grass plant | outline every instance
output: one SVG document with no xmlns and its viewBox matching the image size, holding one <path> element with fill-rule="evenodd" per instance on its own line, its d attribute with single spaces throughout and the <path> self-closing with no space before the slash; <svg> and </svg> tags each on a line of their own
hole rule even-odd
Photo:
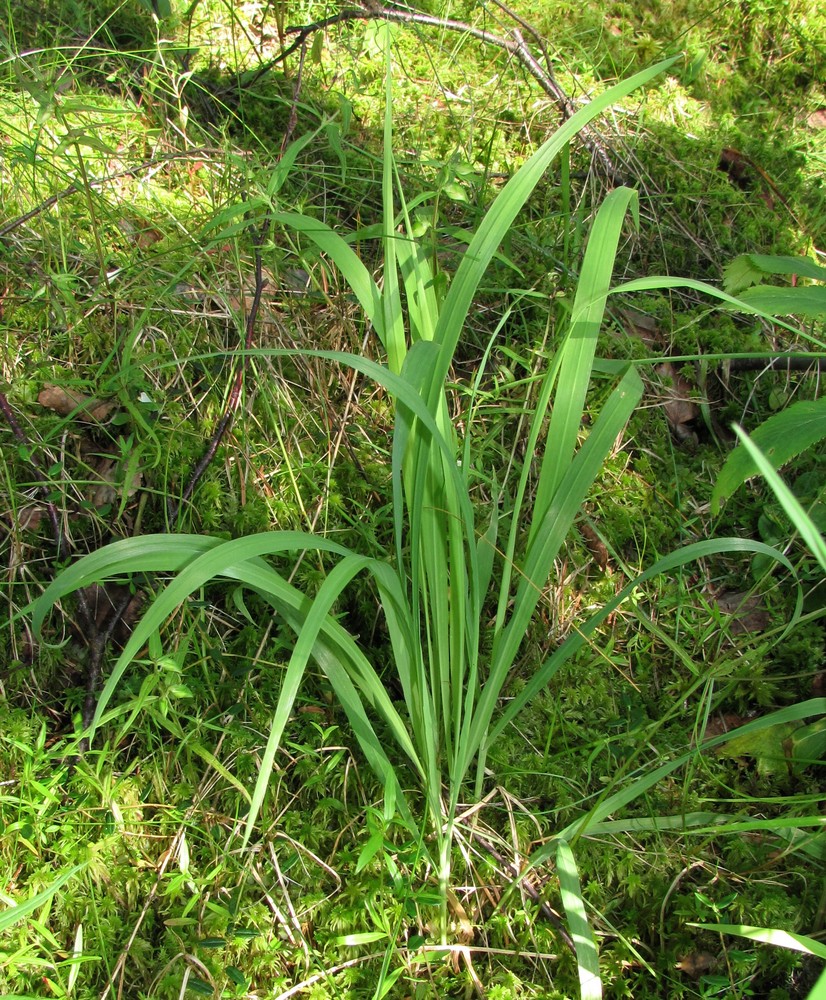
<svg viewBox="0 0 826 1000">
<path fill-rule="evenodd" d="M 792 536 L 781 505 L 758 484 L 735 490 L 716 523 L 709 505 L 731 419 L 747 426 L 797 394 L 818 420 L 806 442 L 787 433 L 794 411 L 754 439 L 778 440 L 806 473 L 790 485 L 821 530 L 818 385 L 807 375 L 741 375 L 707 403 L 704 376 L 727 355 L 782 349 L 808 335 L 817 358 L 819 327 L 734 316 L 746 304 L 708 288 L 735 254 L 751 254 L 730 292 L 771 310 L 793 305 L 801 260 L 823 229 L 818 83 L 796 78 L 822 58 L 810 45 L 824 16 L 805 0 L 753 9 L 744 41 L 739 8 L 673 3 L 668 14 L 598 5 L 574 17 L 553 0 L 535 15 L 551 24 L 557 77 L 573 96 L 688 44 L 693 58 L 649 79 L 645 101 L 602 94 L 607 142 L 640 189 L 600 192 L 574 131 L 599 108 L 594 102 L 513 175 L 544 141 L 554 109 L 503 58 L 460 37 L 392 27 L 393 74 L 381 73 L 387 40 L 380 24 L 334 27 L 281 71 L 257 72 L 276 44 L 246 8 L 202 0 L 185 11 L 147 3 L 111 9 L 54 0 L 40 14 L 10 3 L 0 35 L 0 104 L 8 135 L 0 157 L 5 216 L 0 223 L 0 386 L 31 442 L 23 446 L 0 419 L 0 556 L 11 629 L 0 631 L 1 848 L 0 995 L 69 997 L 218 995 L 441 996 L 484 986 L 495 1000 L 585 997 L 803 996 L 816 959 L 754 942 L 818 939 L 824 840 L 818 758 L 822 756 L 822 569 Z M 86 659 L 69 614 L 37 645 L 18 612 L 48 585 L 56 558 L 41 506 L 46 496 L 58 506 L 73 553 L 131 534 L 65 571 L 36 612 L 81 584 L 116 577 L 145 593 L 161 588 L 105 685 L 89 750 L 79 754 Z M 249 365 L 239 418 L 178 522 L 183 535 L 140 535 L 161 529 L 220 409 L 249 299 L 250 248 L 267 217 L 266 304 Z M 676 391 L 676 376 L 649 376 L 650 355 L 672 356 L 708 420 L 695 453 L 674 445 L 661 403 Z M 115 419 L 91 428 L 36 404 L 44 380 L 115 404 Z M 766 625 L 741 631 L 717 595 L 744 587 L 737 602 L 763 601 Z M 88 442 L 113 460 L 108 506 L 89 499 L 102 482 Z M 547 908 L 561 898 L 577 955 L 567 952 Z M 498 7 L 451 8 L 505 33 Z M 276 34 L 317 7 L 275 5 Z M 743 186 L 719 169 L 720 144 L 733 147 Z M 737 947 L 701 925 L 749 930 L 751 941 Z M 299 139 L 276 160 L 293 111 Z M 597 565 L 586 525 L 607 551 L 607 569 Z M 692 956 L 705 951 L 719 963 L 698 974 Z M 807 25 L 791 31 L 792 15 L 810 6 Z M 627 320 L 630 304 L 653 323 Z"/>
<path fill-rule="evenodd" d="M 695 559 L 721 553 L 758 552 L 793 569 L 784 554 L 758 542 L 727 539 L 695 543 L 651 566 L 558 646 L 511 699 L 503 702 L 523 641 L 559 553 L 598 474 L 641 397 L 643 385 L 634 365 L 612 365 L 604 404 L 582 439 L 582 424 L 619 238 L 636 193 L 621 187 L 606 196 L 591 225 L 566 334 L 542 376 L 535 406 L 529 413 L 525 460 L 512 498 L 502 482 L 480 470 L 474 451 L 472 425 L 461 443 L 451 423 L 445 383 L 483 275 L 538 181 L 579 130 L 604 110 L 673 64 L 663 62 L 604 92 L 561 127 L 510 180 L 481 221 L 443 298 L 438 294 L 429 250 L 416 241 L 393 154 L 390 53 L 388 48 L 383 177 L 382 283 L 377 283 L 346 240 L 315 218 L 280 211 L 275 198 L 285 167 L 278 166 L 267 198 L 247 201 L 230 214 L 270 212 L 273 222 L 309 238 L 336 264 L 385 350 L 388 366 L 341 352 L 306 352 L 348 366 L 379 384 L 395 401 L 392 468 L 394 550 L 377 560 L 315 535 L 280 530 L 226 541 L 201 536 L 145 536 L 108 545 L 65 570 L 45 592 L 34 614 L 37 629 L 53 603 L 76 588 L 116 575 L 173 572 L 176 578 L 161 591 L 135 629 L 102 692 L 89 736 L 123 711 L 113 703 L 126 670 L 147 641 L 160 656 L 159 629 L 184 600 L 215 579 L 234 580 L 260 594 L 295 632 L 295 645 L 283 679 L 247 817 L 244 844 L 252 837 L 279 748 L 310 660 L 325 674 L 366 758 L 383 786 L 385 825 L 399 818 L 435 873 L 440 898 L 439 940 L 448 944 L 452 871 L 461 803 L 482 799 L 487 750 L 613 611 L 643 582 Z M 533 863 L 554 855 L 578 962 L 581 997 L 602 996 L 597 946 L 589 926 L 572 847 L 580 837 L 610 829 L 609 818 L 694 757 L 694 750 L 656 767 L 644 765 L 616 778 L 583 817 L 559 831 Z M 391 676 L 402 692 L 403 710 L 394 700 L 385 678 L 333 614 L 348 584 L 365 572 L 372 578 L 386 623 L 392 655 Z M 330 554 L 336 560 L 312 599 L 299 591 L 262 557 L 307 550 Z M 694 817 L 647 817 L 636 821 L 640 829 L 707 825 L 718 818 L 705 814 Z M 745 727 L 745 734 L 812 711 L 810 706 L 790 708 Z M 480 523 L 471 498 L 481 484 L 490 498 L 485 522 Z M 648 279 L 637 284 L 647 290 L 675 285 L 674 279 Z"/>
</svg>

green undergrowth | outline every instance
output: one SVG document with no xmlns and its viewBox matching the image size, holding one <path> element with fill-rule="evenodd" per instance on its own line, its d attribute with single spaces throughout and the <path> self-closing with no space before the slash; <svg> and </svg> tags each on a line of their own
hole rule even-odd
<svg viewBox="0 0 826 1000">
<path fill-rule="evenodd" d="M 70 599 L 38 642 L 21 616 L 0 633 L 1 904 L 22 903 L 80 864 L 73 882 L 0 937 L 0 992 L 9 996 L 99 997 L 108 983 L 124 997 L 279 996 L 299 984 L 307 997 L 373 996 L 379 982 L 395 997 L 463 996 L 480 984 L 490 998 L 566 998 L 578 992 L 576 959 L 557 931 L 560 883 L 551 865 L 514 884 L 514 870 L 551 835 L 597 804 L 613 780 L 689 751 L 701 738 L 823 693 L 822 579 L 778 503 L 760 481 L 745 486 L 714 519 L 709 502 L 735 420 L 748 429 L 793 400 L 819 395 L 818 373 L 727 372 L 721 356 L 821 344 L 823 327 L 799 325 L 799 336 L 755 318 L 722 313 L 691 291 L 612 298 L 597 355 L 640 362 L 647 393 L 588 495 L 502 695 L 515 698 L 551 650 L 632 576 L 678 546 L 718 535 L 746 537 L 787 549 L 806 590 L 803 621 L 784 635 L 795 602 L 791 577 L 754 557 L 714 557 L 642 585 L 489 750 L 489 800 L 461 820 L 453 862 L 462 884 L 450 902 L 454 955 L 435 953 L 439 900 L 422 845 L 384 809 L 383 794 L 321 672 L 309 675 L 287 729 L 252 849 L 241 850 L 241 832 L 294 636 L 263 601 L 228 584 L 205 587 L 188 599 L 125 677 L 93 748 L 78 752 L 89 659 Z M 254 291 L 254 234 L 245 205 L 263 195 L 335 227 L 372 268 L 381 213 L 382 58 L 375 24 L 333 27 L 308 48 L 297 99 L 298 55 L 254 79 L 257 66 L 277 53 L 278 27 L 324 16 L 322 4 L 276 4 L 253 24 L 236 8 L 203 0 L 159 23 L 145 6 L 51 3 L 41 9 L 9 4 L 1 51 L 0 381 L 26 442 L 0 422 L 0 540 L 4 616 L 10 620 L 39 596 L 61 566 L 44 498 L 56 503 L 72 558 L 115 539 L 163 531 L 226 405 Z M 741 252 L 810 254 L 824 245 L 823 13 L 801 0 L 758 4 L 578 5 L 555 3 L 520 11 L 553 41 L 554 73 L 575 100 L 682 48 L 689 58 L 598 122 L 602 140 L 640 196 L 640 230 L 625 227 L 615 280 L 665 272 L 719 283 L 724 265 Z M 266 281 L 253 345 L 292 353 L 251 358 L 237 416 L 174 529 L 233 538 L 271 529 L 310 530 L 378 559 L 392 551 L 391 405 L 387 395 L 347 367 L 297 354 L 303 347 L 376 355 L 376 342 L 336 269 L 308 238 L 273 227 L 260 249 Z M 702 826 L 687 832 L 612 829 L 576 844 L 583 899 L 598 936 L 606 997 L 806 997 L 820 970 L 807 956 L 697 930 L 690 923 L 741 923 L 822 935 L 822 835 L 801 847 L 765 830 L 717 835 Z M 608 183 L 579 144 L 539 184 L 489 268 L 449 376 L 451 416 L 461 439 L 470 426 L 476 449 L 474 511 L 489 519 L 496 489 L 513 490 L 525 462 L 531 395 L 568 315 L 588 229 Z M 451 32 L 395 25 L 394 124 L 399 175 L 442 296 L 484 209 L 556 124 L 556 108 L 502 53 Z M 823 765 L 797 768 L 760 746 L 745 754 L 709 749 L 653 788 L 622 816 L 758 813 L 768 820 L 819 813 Z M 359 580 L 332 610 L 369 651 L 397 704 L 391 644 L 370 583 Z M 787 481 L 823 526 L 823 456 L 814 449 L 785 469 Z M 329 557 L 313 552 L 275 563 L 312 597 L 333 565 Z M 37 401 L 46 384 L 113 405 L 100 421 Z M 666 411 L 679 373 L 698 406 L 686 444 Z M 439 11 L 505 33 L 499 8 L 455 3 Z M 272 174 L 294 111 L 300 150 L 276 187 Z M 583 439 L 611 387 L 597 378 L 589 393 Z M 135 578 L 130 584 L 145 602 L 163 580 Z M 658 375 L 652 362 L 686 357 Z"/>
</svg>

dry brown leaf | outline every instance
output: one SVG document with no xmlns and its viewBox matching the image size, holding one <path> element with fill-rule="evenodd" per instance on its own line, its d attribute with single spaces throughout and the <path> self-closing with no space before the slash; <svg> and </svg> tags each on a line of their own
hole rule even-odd
<svg viewBox="0 0 826 1000">
<path fill-rule="evenodd" d="M 736 149 L 728 147 L 722 150 L 718 163 L 718 169 L 727 174 L 732 183 L 742 190 L 750 190 L 754 185 L 756 171 L 750 159 Z"/>
<path fill-rule="evenodd" d="M 162 233 L 147 223 L 143 221 L 136 224 L 124 217 L 118 220 L 117 225 L 120 230 L 140 249 L 148 249 L 156 243 L 163 239 Z"/>
<path fill-rule="evenodd" d="M 726 733 L 746 723 L 747 719 L 735 713 L 719 713 L 709 719 L 702 737 L 704 742 Z"/>
<path fill-rule="evenodd" d="M 663 362 L 654 368 L 655 373 L 665 382 L 671 383 L 664 387 L 664 411 L 670 427 L 677 441 L 690 445 L 696 445 L 697 439 L 692 425 L 700 415 L 699 405 L 691 398 L 692 387 L 671 362 Z"/>
<path fill-rule="evenodd" d="M 826 129 L 826 108 L 820 108 L 808 115 L 806 122 L 809 127 L 817 130 Z"/>
<path fill-rule="evenodd" d="M 677 963 L 676 967 L 682 971 L 692 979 L 697 979 L 709 972 L 716 966 L 718 960 L 717 957 L 708 952 L 702 951 L 688 953 Z"/>
<path fill-rule="evenodd" d="M 761 596 L 757 594 L 749 594 L 745 592 L 724 592 L 716 596 L 716 603 L 720 611 L 727 616 L 733 616 L 728 624 L 728 630 L 731 635 L 739 635 L 764 631 L 768 627 L 770 619 Z"/>
<path fill-rule="evenodd" d="M 663 347 L 663 339 L 659 325 L 654 318 L 644 313 L 628 308 L 620 308 L 619 313 L 625 332 L 630 337 L 635 337 L 648 347 Z"/>
<path fill-rule="evenodd" d="M 586 520 L 578 524 L 579 530 L 589 552 L 601 571 L 605 571 L 609 564 L 609 554 L 607 548 L 596 531 Z"/>
<path fill-rule="evenodd" d="M 473 942 L 475 934 L 473 924 L 469 917 L 465 908 L 453 892 L 448 893 L 448 906 L 451 917 L 451 928 L 459 944 L 468 945 Z"/>
<path fill-rule="evenodd" d="M 16 513 L 10 512 L 6 515 L 9 522 L 18 530 L 33 531 L 38 531 L 42 522 L 47 515 L 47 507 L 36 503 L 29 503 L 20 508 Z"/>
<path fill-rule="evenodd" d="M 105 421 L 111 415 L 117 404 L 113 401 L 100 401 L 64 387 L 46 383 L 38 396 L 38 403 L 42 406 L 52 410 L 62 416 L 76 415 L 79 419 L 99 423 Z"/>
<path fill-rule="evenodd" d="M 92 463 L 92 471 L 98 480 L 90 483 L 86 491 L 86 497 L 96 509 L 113 503 L 124 494 L 128 497 L 132 497 L 143 484 L 143 475 L 138 469 L 128 484 L 123 484 L 119 482 L 121 475 L 121 462 L 109 456 L 97 456 Z"/>
</svg>

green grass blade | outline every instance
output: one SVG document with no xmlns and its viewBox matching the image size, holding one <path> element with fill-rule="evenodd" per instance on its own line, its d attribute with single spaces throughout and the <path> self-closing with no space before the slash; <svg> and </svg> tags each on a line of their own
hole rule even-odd
<svg viewBox="0 0 826 1000">
<path fill-rule="evenodd" d="M 638 402 L 642 391 L 642 384 L 637 373 L 629 369 L 604 406 L 587 439 L 568 468 L 553 503 L 544 513 L 533 544 L 527 553 L 514 600 L 511 616 L 505 628 L 495 637 L 489 678 L 485 684 L 475 713 L 462 740 L 464 749 L 463 768 L 469 767 L 473 757 L 485 740 L 484 732 L 490 724 L 504 685 L 558 553 L 590 487 L 601 470 L 605 458 Z M 554 673 L 539 673 L 529 684 L 532 698 Z M 527 702 L 519 697 L 520 709 Z M 500 723 L 494 731 L 502 731 Z"/>
<path fill-rule="evenodd" d="M 619 188 L 610 193 L 600 207 L 590 233 L 575 296 L 569 330 L 562 348 L 560 368 L 535 501 L 540 516 L 533 521 L 529 534 L 529 543 L 534 540 L 561 480 L 571 462 L 581 425 L 587 390 L 591 379 L 598 335 L 602 323 L 620 235 L 629 205 L 636 205 L 637 193 L 627 188 Z"/>
<path fill-rule="evenodd" d="M 21 903 L 6 908 L 0 914 L 0 932 L 4 932 L 18 922 L 48 902 L 55 894 L 61 890 L 66 883 L 85 867 L 87 863 L 82 863 L 75 866 L 61 875 L 45 889 Z"/>
<path fill-rule="evenodd" d="M 221 539 L 186 535 L 147 535 L 111 543 L 82 558 L 62 571 L 31 606 L 33 630 L 39 635 L 46 617 L 56 602 L 78 589 L 115 576 L 136 573 L 176 572 L 197 556 L 221 544 Z"/>
<path fill-rule="evenodd" d="M 411 341 L 414 344 L 421 340 L 433 341 L 439 313 L 439 308 L 435 288 L 435 281 L 429 260 L 422 246 L 411 238 L 398 240 L 397 255 L 404 285 Z M 408 234 L 410 231 L 410 222 L 407 212 L 407 206 L 403 206 Z"/>
<path fill-rule="evenodd" d="M 773 465 L 740 427 L 734 428 L 743 446 L 759 471 L 764 477 L 799 534 L 816 558 L 822 570 L 826 573 L 826 542 L 809 515 L 776 471 Z"/>
<path fill-rule="evenodd" d="M 443 385 L 469 310 L 481 280 L 492 257 L 499 247 L 531 193 L 548 167 L 563 148 L 586 125 L 605 110 L 651 80 L 676 62 L 679 56 L 659 63 L 610 88 L 572 116 L 520 169 L 507 183 L 486 214 L 465 253 L 443 304 L 435 337 L 442 346 L 441 364 L 433 384 Z"/>
<path fill-rule="evenodd" d="M 383 240 L 382 299 L 384 342 L 390 370 L 395 373 L 401 372 L 407 350 L 406 337 L 402 310 L 396 254 L 395 213 L 393 199 L 394 161 L 392 143 L 392 55 L 390 31 L 385 31 L 385 94 L 382 195 L 383 203 Z"/>
<path fill-rule="evenodd" d="M 497 636 L 503 629 L 512 594 L 512 577 L 517 565 L 517 544 L 522 527 L 519 518 L 513 518 L 502 562 L 502 572 L 494 632 Z M 561 352 L 556 352 L 543 378 L 535 410 L 536 415 L 530 424 L 525 454 L 532 455 L 537 454 L 540 436 L 545 425 L 538 415 L 547 413 L 558 376 L 562 358 Z M 531 462 L 524 462 L 517 489 L 514 505 L 514 510 L 523 510 L 524 500 L 531 480 L 532 470 Z"/>
<path fill-rule="evenodd" d="M 662 778 L 671 774 L 700 754 L 723 744 L 734 735 L 746 735 L 774 725 L 823 714 L 826 710 L 826 698 L 816 698 L 783 709 L 744 725 L 736 730 L 706 740 L 701 747 L 696 747 L 653 770 L 647 770 L 647 766 L 643 766 L 641 776 L 634 785 L 607 797 L 585 816 L 568 825 L 557 837 L 567 843 L 581 836 L 588 836 L 594 830 L 597 836 L 606 829 L 613 830 L 604 823 L 606 816 L 618 811 L 654 785 Z M 531 856 L 523 876 L 553 856 L 556 850 L 557 838 L 544 845 Z M 625 827 L 630 830 L 635 829 L 635 820 L 630 818 Z M 665 829 L 669 828 L 669 817 L 663 817 L 662 822 Z M 651 822 L 646 818 L 640 821 L 645 824 Z M 649 827 L 639 826 L 643 830 Z"/>
<path fill-rule="evenodd" d="M 822 349 L 826 349 L 826 345 L 813 336 L 810 332 L 781 320 L 774 313 L 750 304 L 706 282 L 694 279 L 666 276 L 650 276 L 645 278 L 635 279 L 621 284 L 611 289 L 611 294 L 624 294 L 639 291 L 661 290 L 675 288 L 686 288 L 703 293 L 720 300 L 732 309 L 759 315 L 794 334 L 796 340 L 802 336 Z"/>
<path fill-rule="evenodd" d="M 602 1000 L 602 985 L 599 970 L 599 960 L 595 938 L 587 917 L 578 873 L 573 853 L 565 840 L 558 841 L 556 857 L 561 896 L 577 959 L 581 1000 Z"/>
<path fill-rule="evenodd" d="M 760 928 L 746 925 L 726 924 L 705 924 L 689 922 L 687 926 L 709 931 L 735 935 L 749 940 L 756 941 L 805 953 L 821 959 L 826 960 L 826 944 L 811 937 L 779 929 L 767 928 Z"/>
<path fill-rule="evenodd" d="M 826 830 L 826 817 L 819 815 L 799 816 L 744 820 L 737 819 L 728 814 L 708 813 L 688 813 L 671 816 L 636 817 L 619 820 L 609 820 L 590 825 L 588 831 L 589 836 L 630 832 L 676 830 L 685 831 L 690 830 L 698 835 L 708 835 L 722 832 L 733 833 L 787 831 L 814 827 Z"/>
<path fill-rule="evenodd" d="M 399 748 L 407 754 L 414 769 L 421 771 L 418 759 L 411 746 L 407 730 L 386 689 L 371 663 L 366 658 L 351 635 L 333 619 L 327 618 L 312 655 L 336 689 L 350 717 L 349 705 L 360 720 L 354 727 L 357 733 L 368 732 L 374 754 L 378 749 L 380 758 L 386 757 L 383 748 L 365 728 L 367 718 L 361 706 L 364 702 L 385 721 Z M 249 559 L 237 566 L 228 566 L 223 569 L 222 575 L 245 583 L 270 602 L 297 634 L 301 630 L 311 607 L 309 599 L 286 581 L 263 560 Z M 334 678 L 347 678 L 347 701 L 341 691 L 343 682 Z M 384 763 L 376 772 L 383 775 Z M 358 705 L 352 700 L 358 696 Z"/>
<path fill-rule="evenodd" d="M 382 299 L 379 289 L 368 270 L 358 256 L 343 238 L 324 222 L 301 214 L 277 212 L 272 215 L 273 221 L 306 235 L 335 263 L 356 297 L 366 316 L 372 324 L 383 345 L 387 350 Z"/>
<path fill-rule="evenodd" d="M 316 138 L 318 134 L 322 131 L 324 126 L 320 126 L 315 131 L 306 134 L 290 143 L 279 158 L 270 176 L 267 186 L 267 194 L 271 199 L 280 192 L 292 172 L 299 153 Z"/>
<path fill-rule="evenodd" d="M 333 606 L 343 591 L 356 575 L 372 563 L 372 558 L 359 556 L 346 556 L 329 572 L 310 607 L 299 633 L 283 679 L 247 818 L 244 836 L 244 846 L 248 843 L 268 787 L 276 753 L 289 718 L 308 663 L 317 646 L 320 633 L 327 623 Z M 402 749 L 412 761 L 417 762 L 417 755 L 404 729 L 395 733 L 396 738 L 403 741 Z M 383 767 L 380 776 L 392 781 L 397 786 L 396 795 L 398 799 L 401 788 L 394 771 Z M 341 675 L 335 673 L 332 679 L 335 686 Z"/>
<path fill-rule="evenodd" d="M 80 560 L 61 575 L 37 603 L 40 620 L 54 601 L 72 590 L 109 577 L 138 571 L 178 572 L 178 576 L 157 597 L 135 629 L 101 692 L 91 730 L 96 729 L 127 667 L 145 642 L 188 595 L 216 576 L 244 581 L 270 601 L 297 632 L 309 611 L 310 601 L 255 556 L 296 548 L 317 547 L 343 556 L 349 553 L 342 547 L 298 532 L 272 533 L 229 542 L 197 536 L 146 536 L 114 543 Z M 325 628 L 324 641 L 319 643 L 313 655 L 334 685 L 369 760 L 379 774 L 387 774 L 386 754 L 375 736 L 354 687 L 341 663 L 346 663 L 368 704 L 386 720 L 398 743 L 411 760 L 414 769 L 420 769 L 404 725 L 376 673 L 347 632 L 331 620 Z"/>
<path fill-rule="evenodd" d="M 120 682 L 124 672 L 146 642 L 190 595 L 212 580 L 227 573 L 228 569 L 253 558 L 266 554 L 315 548 L 346 556 L 349 551 L 333 543 L 298 532 L 275 532 L 224 542 L 211 548 L 178 570 L 176 577 L 162 590 L 142 616 L 125 646 L 102 690 L 91 728 L 93 734 L 102 714 Z M 131 563 L 144 572 L 139 548 Z M 146 536 L 135 541 L 145 542 Z M 169 542 L 170 536 L 158 536 L 164 538 Z"/>
<path fill-rule="evenodd" d="M 402 686 L 404 701 L 414 735 L 414 744 L 420 751 L 423 766 L 428 776 L 427 781 L 434 787 L 438 785 L 438 776 L 435 770 L 436 758 L 433 752 L 437 745 L 437 727 L 436 710 L 422 658 L 422 649 L 418 639 L 418 625 L 407 604 L 400 578 L 387 563 L 373 562 L 370 568 L 377 584 L 393 653 L 394 667 Z"/>
<path fill-rule="evenodd" d="M 643 773 L 640 778 L 613 794 L 606 796 L 587 816 L 572 823 L 558 835 L 568 841 L 590 833 L 592 824 L 601 823 L 607 816 L 619 811 L 665 777 L 681 767 L 701 752 L 705 752 L 734 738 L 749 735 L 782 723 L 795 721 L 826 712 L 826 698 L 816 698 L 776 711 L 729 732 L 705 741 L 701 749 L 696 747 L 657 768 Z"/>
<path fill-rule="evenodd" d="M 634 368 L 627 370 L 595 421 L 588 436 L 573 461 L 567 460 L 558 496 L 545 497 L 545 505 L 538 508 L 534 521 L 536 528 L 525 555 L 522 577 L 518 586 L 513 613 L 503 635 L 503 644 L 508 651 L 502 653 L 504 660 L 511 660 L 517 654 L 513 646 L 528 627 L 530 617 L 550 574 L 555 559 L 572 525 L 589 489 L 601 472 L 606 459 L 642 396 L 643 384 Z M 578 425 L 582 415 L 580 411 Z"/>
</svg>

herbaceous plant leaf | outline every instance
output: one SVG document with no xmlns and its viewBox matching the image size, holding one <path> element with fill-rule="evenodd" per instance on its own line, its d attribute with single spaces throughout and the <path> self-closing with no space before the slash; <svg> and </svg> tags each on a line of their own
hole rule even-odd
<svg viewBox="0 0 826 1000">
<path fill-rule="evenodd" d="M 815 400 L 806 400 L 793 403 L 781 412 L 771 416 L 750 434 L 751 441 L 759 447 L 774 469 L 779 469 L 804 451 L 826 438 L 826 396 Z M 730 453 L 720 473 L 712 494 L 712 511 L 717 513 L 728 498 L 745 482 L 759 473 L 758 464 L 742 443 Z"/>
</svg>

